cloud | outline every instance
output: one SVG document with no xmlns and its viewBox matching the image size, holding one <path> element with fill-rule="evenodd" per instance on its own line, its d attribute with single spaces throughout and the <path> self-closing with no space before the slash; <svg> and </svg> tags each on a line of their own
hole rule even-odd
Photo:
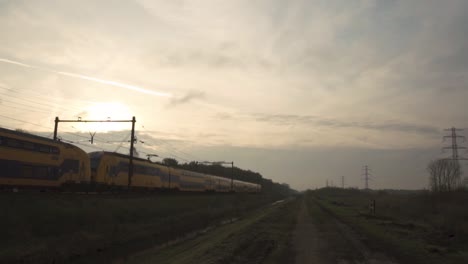
<svg viewBox="0 0 468 264">
<path fill-rule="evenodd" d="M 114 100 L 122 100 L 135 106 L 135 111 L 146 105 L 165 107 L 183 105 L 188 107 L 161 112 L 160 120 L 165 120 L 164 127 L 169 131 L 184 127 L 186 137 L 196 138 L 201 126 L 236 144 L 273 144 L 282 140 L 290 133 L 299 141 L 313 141 L 318 137 L 310 132 L 316 128 L 344 128 L 332 133 L 319 134 L 332 144 L 346 140 L 335 133 L 351 131 L 352 137 L 365 142 L 384 142 L 390 145 L 400 141 L 401 133 L 428 136 L 440 134 L 438 126 L 467 126 L 463 111 L 467 96 L 468 68 L 465 49 L 467 45 L 468 2 L 463 0 L 435 1 L 348 1 L 344 0 L 316 1 L 237 1 L 222 4 L 210 2 L 182 1 L 166 2 L 140 0 L 112 4 L 92 1 L 62 4 L 51 1 L 31 2 L 4 1 L 7 5 L 0 9 L 0 28 L 6 39 L 0 45 L 0 57 L 18 59 L 1 73 L 12 87 L 38 86 L 40 76 L 33 79 L 14 71 L 13 65 L 28 67 L 24 62 L 59 70 L 62 76 L 74 77 L 77 86 L 71 78 L 50 75 L 51 81 L 44 84 L 44 90 L 70 97 L 107 98 L 106 89 L 96 89 L 100 84 L 115 85 L 109 80 L 119 79 L 135 85 L 122 84 L 118 87 L 131 91 L 135 87 L 170 87 L 174 97 L 158 105 L 144 93 L 139 92 L 120 98 L 121 91 L 111 94 Z M 216 117 L 220 122 L 216 124 L 210 120 L 214 112 L 223 112 Z M 273 129 L 275 134 L 266 137 L 265 132 Z M 90 76 L 108 76 L 108 81 Z M 94 82 L 84 84 L 80 79 Z M 166 121 L 176 119 L 181 122 Z"/>
<path fill-rule="evenodd" d="M 353 128 L 386 131 L 394 131 L 410 133 L 417 133 L 429 135 L 439 135 L 441 130 L 437 127 L 426 125 L 413 124 L 389 120 L 369 121 L 352 121 L 333 119 L 310 115 L 295 115 L 273 114 L 254 114 L 250 116 L 256 121 L 268 123 L 274 125 L 279 125 L 283 126 L 292 125 L 302 125 L 335 128 Z"/>
<path fill-rule="evenodd" d="M 175 106 L 188 103 L 194 100 L 201 99 L 205 97 L 205 93 L 201 91 L 191 90 L 185 94 L 179 97 L 173 97 L 170 99 L 169 106 Z"/>
<path fill-rule="evenodd" d="M 230 120 L 236 118 L 233 115 L 233 114 L 228 113 L 224 112 L 220 112 L 213 115 L 214 120 L 215 119 L 224 120 Z"/>
<path fill-rule="evenodd" d="M 88 111 L 84 110 L 85 111 L 82 111 L 74 115 L 74 116 L 78 118 L 78 117 L 81 118 L 86 118 L 88 115 L 89 114 Z"/>
</svg>

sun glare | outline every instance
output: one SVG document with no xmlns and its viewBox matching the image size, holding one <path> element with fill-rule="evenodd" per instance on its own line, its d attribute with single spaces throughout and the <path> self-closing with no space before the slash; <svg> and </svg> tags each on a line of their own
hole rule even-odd
<svg viewBox="0 0 468 264">
<path fill-rule="evenodd" d="M 86 114 L 80 118 L 83 120 L 103 120 L 107 121 L 124 120 L 132 120 L 132 115 L 126 105 L 118 102 L 96 102 L 91 106 L 86 109 Z M 103 132 L 119 130 L 127 130 L 131 129 L 131 123 L 118 122 L 99 122 L 97 123 L 81 123 L 77 126 L 80 130 L 94 132 Z"/>
</svg>

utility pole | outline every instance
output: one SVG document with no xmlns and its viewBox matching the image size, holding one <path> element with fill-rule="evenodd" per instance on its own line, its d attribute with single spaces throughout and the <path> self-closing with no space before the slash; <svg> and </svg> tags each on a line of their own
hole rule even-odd
<svg viewBox="0 0 468 264">
<path fill-rule="evenodd" d="M 444 141 L 446 138 L 451 138 L 451 142 L 452 142 L 451 146 L 443 147 L 443 149 L 451 149 L 452 151 L 452 160 L 468 160 L 464 158 L 460 158 L 458 152 L 459 149 L 466 149 L 465 147 L 459 146 L 458 146 L 457 142 L 457 138 L 459 138 L 463 140 L 464 143 L 466 137 L 457 135 L 456 131 L 463 131 L 463 129 L 458 129 L 454 127 L 451 128 L 447 129 L 444 130 L 447 131 L 451 131 L 451 134 L 443 137 Z"/>
<path fill-rule="evenodd" d="M 232 160 L 231 165 L 231 192 L 235 191 L 234 190 L 234 185 L 233 181 L 234 175 L 234 163 Z M 229 164 L 229 162 L 226 163 Z"/>
<path fill-rule="evenodd" d="M 369 188 L 368 181 L 370 180 L 370 176 L 371 176 L 369 172 L 369 169 L 367 165 L 365 165 L 364 168 L 364 172 L 363 174 L 365 182 L 365 189 L 368 190 Z"/>
<path fill-rule="evenodd" d="M 133 167 L 134 145 L 135 140 L 136 142 L 135 133 L 135 124 L 136 120 L 134 115 L 132 119 L 133 120 L 82 120 L 80 116 L 77 120 L 60 120 L 59 117 L 56 117 L 55 120 L 53 139 L 54 140 L 58 140 L 57 133 L 58 135 L 58 125 L 60 122 L 75 123 L 92 123 L 99 122 L 97 123 L 116 122 L 132 122 L 131 138 L 130 140 L 131 144 L 130 149 L 129 163 L 128 172 L 128 189 L 130 189 L 131 183 L 131 179 L 133 176 Z M 91 141 L 89 142 L 93 143 L 94 137 L 95 132 L 91 137 Z"/>
<path fill-rule="evenodd" d="M 128 181 L 128 190 L 130 191 L 131 184 L 133 175 L 133 165 L 134 151 L 135 133 L 135 124 L 136 120 L 134 115 L 131 121 L 132 123 L 131 137 L 130 142 L 130 155 L 129 162 Z"/>
</svg>

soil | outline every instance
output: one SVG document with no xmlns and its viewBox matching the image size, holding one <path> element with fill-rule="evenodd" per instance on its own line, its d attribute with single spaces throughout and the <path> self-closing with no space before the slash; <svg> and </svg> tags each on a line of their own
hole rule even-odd
<svg viewBox="0 0 468 264">
<path fill-rule="evenodd" d="M 396 264 L 396 262 L 383 254 L 379 252 L 375 252 L 371 250 L 362 242 L 362 238 L 349 227 L 335 218 L 327 212 L 318 207 L 316 204 L 311 206 L 317 206 L 314 215 L 309 212 L 309 207 L 304 199 L 297 216 L 297 224 L 293 234 L 293 241 L 292 245 L 295 250 L 295 264 L 310 264 L 308 263 L 320 264 L 338 263 L 343 264 L 351 263 L 382 264 Z"/>
</svg>

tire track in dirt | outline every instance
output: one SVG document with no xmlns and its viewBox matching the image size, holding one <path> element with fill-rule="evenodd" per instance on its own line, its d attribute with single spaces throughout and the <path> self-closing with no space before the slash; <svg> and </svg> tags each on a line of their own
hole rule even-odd
<svg viewBox="0 0 468 264">
<path fill-rule="evenodd" d="M 303 264 L 308 263 L 325 264 L 332 263 L 331 261 L 327 260 L 322 256 L 321 257 L 320 251 L 326 249 L 325 241 L 320 241 L 319 234 L 317 228 L 313 222 L 308 210 L 305 199 L 303 199 L 297 218 L 296 228 L 293 235 L 293 245 L 296 253 L 295 260 L 295 264 Z"/>
<path fill-rule="evenodd" d="M 389 258 L 378 252 L 374 252 L 367 247 L 360 239 L 358 234 L 348 226 L 337 219 L 328 212 L 319 207 L 315 207 L 314 212 L 318 215 L 313 215 L 309 212 L 309 208 L 305 197 L 301 203 L 301 207 L 297 216 L 297 222 L 293 237 L 293 244 L 295 251 L 295 264 L 307 264 L 311 263 L 318 264 L 329 264 L 333 263 L 346 264 L 350 263 L 363 264 L 396 264 L 396 262 L 389 260 Z M 313 206 L 319 206 L 315 203 Z"/>
</svg>

